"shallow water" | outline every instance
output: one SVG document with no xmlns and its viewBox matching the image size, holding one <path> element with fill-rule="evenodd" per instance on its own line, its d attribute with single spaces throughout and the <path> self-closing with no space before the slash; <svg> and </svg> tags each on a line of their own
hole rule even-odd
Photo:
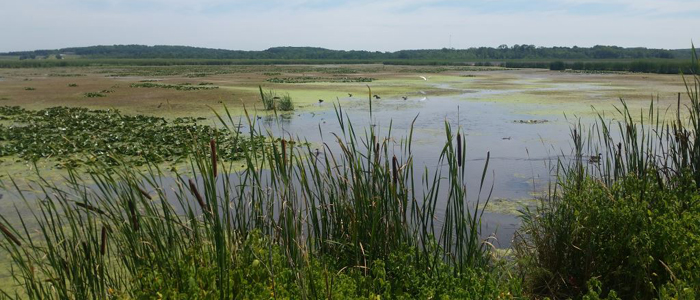
<svg viewBox="0 0 700 300">
<path fill-rule="evenodd" d="M 269 131 L 276 135 L 308 140 L 317 148 L 321 148 L 323 142 L 327 143 L 335 153 L 339 150 L 332 134 L 341 132 L 333 104 L 342 106 L 344 114 L 349 117 L 359 136 L 371 126 L 375 126 L 379 136 L 385 136 L 391 124 L 396 155 L 401 152 L 399 141 L 407 136 L 412 122 L 415 118 L 412 152 L 417 183 L 421 182 L 422 171 L 424 166 L 433 171 L 438 168 L 437 161 L 445 141 L 445 122 L 449 123 L 455 131 L 458 126 L 466 136 L 468 200 L 474 204 L 479 199 L 483 204 L 493 184 L 492 199 L 497 199 L 484 215 L 482 233 L 485 237 L 494 234 L 497 238 L 497 247 L 508 247 L 514 232 L 519 225 L 516 209 L 520 203 L 536 204 L 533 200 L 545 190 L 552 179 L 550 167 L 557 159 L 570 153 L 570 124 L 563 112 L 580 111 L 580 105 L 573 110 L 571 102 L 546 100 L 534 101 L 531 92 L 576 92 L 585 97 L 598 97 L 605 87 L 597 84 L 581 82 L 571 83 L 542 84 L 531 75 L 526 74 L 514 80 L 510 80 L 511 88 L 501 89 L 467 85 L 457 76 L 453 82 L 428 83 L 438 90 L 450 90 L 453 96 L 436 96 L 429 91 L 409 94 L 407 100 L 394 96 L 372 101 L 372 118 L 370 118 L 370 106 L 367 97 L 358 96 L 315 104 L 311 107 L 277 117 L 266 115 L 255 117 L 261 132 Z M 479 187 L 488 152 L 490 157 L 485 187 L 480 196 Z M 0 208 L 2 215 L 15 210 L 6 196 Z M 497 100 L 506 95 L 517 100 L 521 95 L 529 101 L 507 101 Z M 504 201 L 514 203 L 505 209 L 498 208 Z M 528 123 L 531 119 L 545 122 Z"/>
<path fill-rule="evenodd" d="M 344 112 L 350 119 L 359 135 L 373 125 L 381 137 L 386 135 L 391 124 L 397 157 L 401 150 L 398 141 L 408 135 L 411 123 L 415 117 L 414 133 L 412 148 L 416 180 L 419 183 L 424 165 L 431 171 L 437 168 L 438 158 L 446 140 L 445 131 L 445 122 L 449 123 L 454 131 L 458 126 L 466 133 L 467 155 L 467 188 L 469 201 L 474 203 L 479 199 L 484 202 L 493 183 L 493 198 L 522 200 L 531 199 L 544 190 L 551 179 L 549 165 L 555 162 L 563 153 L 568 155 L 570 124 L 562 115 L 528 115 L 521 111 L 552 110 L 552 105 L 534 104 L 506 104 L 479 100 L 477 95 L 487 95 L 498 91 L 485 90 L 454 96 L 431 96 L 391 99 L 372 100 L 373 117 L 369 117 L 369 101 L 365 98 L 347 98 L 338 100 Z M 320 148 L 323 141 L 335 151 L 333 133 L 342 134 L 332 103 L 319 103 L 326 109 L 313 112 L 288 114 L 281 118 L 261 117 L 263 130 L 269 130 L 275 134 L 296 137 L 307 140 Z M 519 226 L 518 218 L 513 214 L 498 213 L 487 210 L 483 222 L 483 236 L 495 234 L 499 247 L 509 247 L 514 230 Z M 479 198 L 479 186 L 486 158 L 490 151 L 490 158 L 484 190 Z M 518 121 L 536 120 L 547 120 L 541 123 L 522 123 Z"/>
</svg>

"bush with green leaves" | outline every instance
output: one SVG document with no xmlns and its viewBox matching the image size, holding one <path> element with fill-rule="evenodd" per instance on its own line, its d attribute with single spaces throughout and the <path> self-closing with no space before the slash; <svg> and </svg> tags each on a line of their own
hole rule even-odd
<svg viewBox="0 0 700 300">
<path fill-rule="evenodd" d="M 683 118 L 680 92 L 674 120 L 668 122 L 659 108 L 655 109 L 653 100 L 647 115 L 643 113 L 639 118 L 633 117 L 625 102 L 621 102 L 619 122 L 608 122 L 600 115 L 599 121 L 588 128 L 579 125 L 572 130 L 574 152 L 570 160 L 558 162 L 558 177 L 548 195 L 537 209 L 524 211 L 522 224 L 514 244 L 527 291 L 537 297 L 598 299 L 602 297 L 629 299 L 653 299 L 657 298 L 692 299 L 699 297 L 700 285 L 700 88 L 700 76 L 694 75 L 687 83 L 690 102 L 687 106 L 687 118 Z M 694 56 L 693 74 L 697 74 L 700 61 Z"/>
</svg>

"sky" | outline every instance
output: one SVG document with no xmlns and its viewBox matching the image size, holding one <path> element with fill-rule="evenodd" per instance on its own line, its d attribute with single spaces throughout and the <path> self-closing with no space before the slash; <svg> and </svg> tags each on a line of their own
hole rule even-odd
<svg viewBox="0 0 700 300">
<path fill-rule="evenodd" d="M 0 0 L 0 52 L 114 44 L 175 45 L 241 50 L 261 50 L 278 46 L 310 46 L 341 50 L 395 51 L 405 49 L 467 48 L 471 47 L 528 44 L 539 46 L 581 46 L 608 45 L 674 49 L 690 47 L 691 41 L 700 42 L 700 0 L 408 0 L 200 0 Z"/>
</svg>

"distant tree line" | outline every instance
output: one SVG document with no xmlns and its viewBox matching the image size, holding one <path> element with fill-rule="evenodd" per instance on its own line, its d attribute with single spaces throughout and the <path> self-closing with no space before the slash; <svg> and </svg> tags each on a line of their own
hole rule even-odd
<svg viewBox="0 0 700 300">
<path fill-rule="evenodd" d="M 625 72 L 646 73 L 671 74 L 690 74 L 697 72 L 696 67 L 690 60 L 660 60 L 655 60 L 614 61 L 577 61 L 573 62 L 555 61 L 550 62 L 542 61 L 506 61 L 503 66 L 509 68 L 537 68 L 555 70 L 595 71 Z"/>
<path fill-rule="evenodd" d="M 135 58 L 190 59 L 322 59 L 343 60 L 347 59 L 358 60 L 405 60 L 409 59 L 426 60 L 502 60 L 525 59 L 554 59 L 569 60 L 592 59 L 655 59 L 690 58 L 690 49 L 672 50 L 640 48 L 626 48 L 613 46 L 573 47 L 537 47 L 533 45 L 520 45 L 461 49 L 404 50 L 393 52 L 366 51 L 352 50 L 335 50 L 313 47 L 276 47 L 261 51 L 250 51 L 232 50 L 179 46 L 112 45 L 105 46 L 78 47 L 48 50 L 23 51 L 3 53 L 3 55 L 19 56 L 22 60 L 61 54 L 74 54 L 86 58 Z"/>
</svg>

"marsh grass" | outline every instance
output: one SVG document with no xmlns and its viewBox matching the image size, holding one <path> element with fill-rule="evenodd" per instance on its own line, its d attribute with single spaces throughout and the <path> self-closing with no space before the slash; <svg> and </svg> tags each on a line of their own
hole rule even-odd
<svg viewBox="0 0 700 300">
<path fill-rule="evenodd" d="M 263 104 L 263 109 L 270 111 L 278 111 L 276 110 L 285 111 L 294 111 L 294 106 L 292 97 L 287 93 L 280 97 L 274 90 L 263 91 L 262 86 L 259 87 L 260 98 Z"/>
<path fill-rule="evenodd" d="M 589 127 L 582 126 L 580 122 L 572 128 L 573 154 L 570 159 L 559 161 L 556 166 L 557 181 L 552 183 L 548 195 L 536 209 L 523 211 L 522 225 L 514 244 L 527 291 L 537 297 L 579 298 L 586 294 L 590 296 L 629 299 L 651 299 L 656 298 L 693 299 L 700 288 L 700 199 L 700 96 L 700 77 L 697 72 L 700 62 L 694 54 L 691 76 L 684 76 L 688 105 L 682 105 L 680 92 L 675 107 L 664 109 L 652 101 L 648 110 L 636 117 L 622 100 L 618 109 L 618 121 L 610 121 L 600 113 L 597 121 Z M 683 109 L 687 111 L 687 118 L 680 117 Z M 669 122 L 668 113 L 676 115 Z"/>
<path fill-rule="evenodd" d="M 119 297 L 240 298 L 259 297 L 266 298 L 427 297 L 491 298 L 510 294 L 510 287 L 502 287 L 491 271 L 490 248 L 480 235 L 481 216 L 489 198 L 483 177 L 477 198 L 468 201 L 465 182 L 466 143 L 460 131 L 445 123 L 445 143 L 438 155 L 440 168 L 424 170 L 421 182 L 415 182 L 412 147 L 412 128 L 406 138 L 394 140 L 390 125 L 387 136 L 380 136 L 373 127 L 359 133 L 339 105 L 335 110 L 341 130 L 333 138 L 339 152 L 334 152 L 328 144 L 317 154 L 308 143 L 292 137 L 283 137 L 274 143 L 254 143 L 242 149 L 241 160 L 229 161 L 218 159 L 224 150 L 218 142 L 201 143 L 193 136 L 190 160 L 191 172 L 187 174 L 166 174 L 155 164 L 147 164 L 148 171 L 138 171 L 126 164 L 116 167 L 98 163 L 88 166 L 87 173 L 69 169 L 64 185 L 42 180 L 36 183 L 39 192 L 33 196 L 18 192 L 32 209 L 30 214 L 18 214 L 18 222 L 1 221 L 4 237 L 0 245 L 13 259 L 12 273 L 20 289 L 4 289 L 5 296 L 41 299 L 89 299 Z M 251 140 L 262 134 L 256 130 L 255 120 L 246 114 Z M 225 115 L 217 115 L 224 128 L 236 124 L 227 109 Z M 233 173 L 234 165 L 245 167 Z M 445 219 L 437 225 L 436 219 L 439 215 Z M 484 178 L 488 165 L 488 158 L 483 170 Z"/>
</svg>

